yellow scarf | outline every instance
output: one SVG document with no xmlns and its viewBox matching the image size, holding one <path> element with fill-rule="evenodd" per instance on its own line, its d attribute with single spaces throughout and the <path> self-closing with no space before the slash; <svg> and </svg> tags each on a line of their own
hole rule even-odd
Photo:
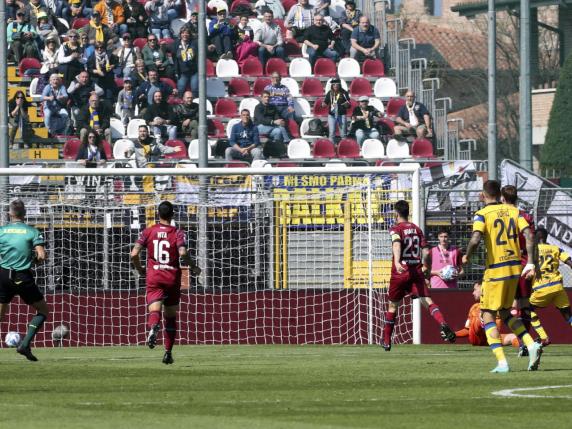
<svg viewBox="0 0 572 429">
<path fill-rule="evenodd" d="M 90 21 L 90 25 L 96 30 L 96 34 L 95 41 L 99 41 L 104 42 L 104 36 L 103 29 L 101 23 L 98 27 L 95 23 L 93 19 L 91 20 Z"/>
</svg>

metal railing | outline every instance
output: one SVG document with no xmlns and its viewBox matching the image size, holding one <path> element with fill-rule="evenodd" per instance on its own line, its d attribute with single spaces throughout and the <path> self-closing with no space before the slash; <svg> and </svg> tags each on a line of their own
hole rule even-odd
<svg viewBox="0 0 572 429">
<path fill-rule="evenodd" d="M 470 160 L 472 157 L 472 151 L 477 149 L 477 143 L 475 139 L 462 139 L 457 141 L 457 159 L 464 160 Z"/>
<path fill-rule="evenodd" d="M 459 118 L 447 119 L 447 143 L 445 147 L 444 154 L 445 159 L 451 160 L 458 159 L 458 145 L 460 132 L 464 127 L 464 120 Z"/>
<path fill-rule="evenodd" d="M 440 79 L 436 78 L 423 79 L 422 90 L 417 94 L 421 102 L 426 106 L 430 113 L 432 118 L 436 117 L 435 116 L 435 96 L 436 90 L 440 88 Z"/>
<path fill-rule="evenodd" d="M 427 66 L 427 62 L 426 58 L 415 58 L 411 60 L 410 69 L 411 67 L 411 77 L 410 84 L 408 88 L 413 90 L 417 94 L 421 94 L 423 89 L 423 73 Z"/>
<path fill-rule="evenodd" d="M 452 106 L 452 102 L 451 98 L 443 98 L 435 99 L 435 112 L 433 124 L 435 136 L 436 145 L 436 149 L 444 151 L 446 146 L 447 140 L 448 131 L 447 124 L 447 116 L 448 110 L 450 110 Z"/>
<path fill-rule="evenodd" d="M 386 50 L 387 52 L 385 56 L 386 62 L 385 66 L 387 70 L 392 70 L 395 72 L 395 76 L 397 76 L 397 65 L 399 37 L 404 24 L 400 18 L 396 18 L 387 20 L 386 28 L 387 28 L 387 40 L 386 44 L 387 46 Z"/>
<path fill-rule="evenodd" d="M 415 40 L 411 38 L 406 38 L 398 40 L 397 52 L 396 75 L 396 81 L 398 92 L 405 90 L 411 86 L 411 47 L 415 48 Z"/>
</svg>

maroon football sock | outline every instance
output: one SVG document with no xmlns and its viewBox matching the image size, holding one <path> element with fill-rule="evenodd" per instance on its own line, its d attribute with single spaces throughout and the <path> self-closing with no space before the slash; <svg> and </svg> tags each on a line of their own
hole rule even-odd
<svg viewBox="0 0 572 429">
<path fill-rule="evenodd" d="M 387 311 L 385 314 L 384 336 L 384 340 L 383 340 L 385 344 L 391 344 L 392 332 L 393 334 L 395 320 L 396 316 L 396 313 L 391 312 Z"/>
<path fill-rule="evenodd" d="M 165 317 L 164 320 L 165 326 L 164 330 L 165 336 L 164 343 L 166 351 L 171 351 L 173 347 L 175 340 L 177 332 L 177 322 L 176 317 Z"/>
<path fill-rule="evenodd" d="M 446 323 L 444 318 L 439 308 L 436 304 L 432 303 L 429 307 L 429 312 L 434 319 L 441 325 L 445 324 Z"/>
<path fill-rule="evenodd" d="M 148 316 L 148 327 L 151 328 L 156 325 L 160 323 L 161 313 L 160 311 L 151 311 Z"/>
</svg>

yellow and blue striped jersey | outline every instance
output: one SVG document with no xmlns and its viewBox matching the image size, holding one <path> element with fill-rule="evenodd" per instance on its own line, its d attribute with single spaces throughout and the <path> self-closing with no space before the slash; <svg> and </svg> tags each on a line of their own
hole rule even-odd
<svg viewBox="0 0 572 429">
<path fill-rule="evenodd" d="M 535 291 L 540 290 L 544 293 L 554 292 L 563 288 L 562 281 L 563 277 L 559 270 L 559 261 L 565 262 L 570 258 L 569 254 L 565 252 L 557 246 L 548 244 L 538 244 L 538 268 L 532 288 Z"/>
<path fill-rule="evenodd" d="M 492 203 L 475 213 L 473 225 L 473 232 L 478 231 L 483 234 L 486 248 L 486 267 L 484 280 L 493 281 L 500 281 L 518 278 L 522 271 L 520 256 L 519 233 L 530 227 L 528 223 L 515 207 L 499 203 Z"/>
</svg>

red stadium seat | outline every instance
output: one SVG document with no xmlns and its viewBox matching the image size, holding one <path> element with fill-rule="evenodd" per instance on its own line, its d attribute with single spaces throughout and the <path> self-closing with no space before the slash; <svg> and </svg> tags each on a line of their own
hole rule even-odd
<svg viewBox="0 0 572 429">
<path fill-rule="evenodd" d="M 434 158 L 435 156 L 433 150 L 433 146 L 431 142 L 427 139 L 423 138 L 424 139 L 415 139 L 412 144 L 411 149 L 411 155 L 415 158 Z"/>
<path fill-rule="evenodd" d="M 113 151 L 111 145 L 108 141 L 104 140 L 102 140 L 102 145 L 104 149 L 107 159 L 108 160 L 109 160 L 113 159 Z"/>
<path fill-rule="evenodd" d="M 237 162 L 227 163 L 225 166 L 225 168 L 246 168 L 250 167 L 250 164 L 240 161 L 235 161 Z"/>
<path fill-rule="evenodd" d="M 228 92 L 229 96 L 247 97 L 250 96 L 250 87 L 249 82 L 245 79 L 236 77 L 232 77 L 228 84 Z"/>
<path fill-rule="evenodd" d="M 207 124 L 207 129 L 208 137 L 214 139 L 227 138 L 226 130 L 223 124 L 220 120 L 216 119 L 208 119 Z"/>
<path fill-rule="evenodd" d="M 336 153 L 334 145 L 329 139 L 324 138 L 320 138 L 314 141 L 313 148 L 313 158 L 336 158 Z"/>
<path fill-rule="evenodd" d="M 364 76 L 379 77 L 384 77 L 384 65 L 382 61 L 378 60 L 366 59 L 363 64 L 362 69 L 362 73 Z"/>
<path fill-rule="evenodd" d="M 352 99 L 350 99 L 350 107 L 346 112 L 346 116 L 350 116 L 352 115 L 354 110 L 358 105 L 359 104 L 356 100 Z"/>
<path fill-rule="evenodd" d="M 282 4 L 284 8 L 286 15 L 291 8 L 292 7 L 298 3 L 296 0 L 282 0 Z"/>
<path fill-rule="evenodd" d="M 324 100 L 324 98 L 320 97 L 314 101 L 313 112 L 314 116 L 328 116 L 329 112 L 329 106 L 327 105 L 321 105 Z"/>
<path fill-rule="evenodd" d="M 389 135 L 393 135 L 394 133 L 394 126 L 395 126 L 393 121 L 387 118 L 383 118 L 379 119 L 378 123 L 382 130 L 387 131 L 389 131 L 386 133 L 382 132 L 382 134 Z"/>
<path fill-rule="evenodd" d="M 179 147 L 181 148 L 179 152 L 171 153 L 164 156 L 167 159 L 183 159 L 187 158 L 187 150 L 185 145 L 183 141 L 179 140 L 167 140 L 165 143 L 166 146 L 171 147 Z"/>
<path fill-rule="evenodd" d="M 274 22 L 280 27 L 283 39 L 286 33 L 286 28 L 284 22 L 284 21 L 285 20 L 276 18 L 275 17 Z"/>
<path fill-rule="evenodd" d="M 255 81 L 253 85 L 253 95 L 256 96 L 260 96 L 265 88 L 267 86 L 271 84 L 271 79 L 263 77 L 258 77 Z"/>
<path fill-rule="evenodd" d="M 300 47 L 297 41 L 293 39 L 287 39 L 285 40 L 284 41 L 284 46 L 285 56 L 289 58 L 301 57 L 302 56 L 302 52 Z"/>
<path fill-rule="evenodd" d="M 263 76 L 263 68 L 258 58 L 249 58 L 245 60 L 242 66 L 242 75 L 246 76 L 250 76 L 257 77 Z"/>
<path fill-rule="evenodd" d="M 176 96 L 170 95 L 169 96 L 167 102 L 170 105 L 177 105 L 185 103 L 183 102 L 185 101 L 181 98 Z"/>
<path fill-rule="evenodd" d="M 344 138 L 339 142 L 337 150 L 338 156 L 340 158 L 360 158 L 360 147 L 356 140 L 349 138 Z"/>
<path fill-rule="evenodd" d="M 76 138 L 69 138 L 65 143 L 63 147 L 63 158 L 69 160 L 75 160 L 77 156 L 77 154 L 81 145 L 81 143 L 80 139 Z"/>
<path fill-rule="evenodd" d="M 301 88 L 301 94 L 304 96 L 312 96 L 316 97 L 324 95 L 324 88 L 323 88 L 320 80 L 316 78 L 306 78 L 303 82 Z"/>
<path fill-rule="evenodd" d="M 349 91 L 352 97 L 367 96 L 372 96 L 372 90 L 371 85 L 368 79 L 364 78 L 354 78 L 350 84 Z"/>
<path fill-rule="evenodd" d="M 72 29 L 78 30 L 84 27 L 89 24 L 90 20 L 89 18 L 75 18 L 72 23 L 71 26 Z"/>
<path fill-rule="evenodd" d="M 279 73 L 282 77 L 289 76 L 288 67 L 284 60 L 277 58 L 273 57 L 267 60 L 265 69 L 266 75 L 270 75 L 275 71 Z"/>
<path fill-rule="evenodd" d="M 133 42 L 133 46 L 142 50 L 147 43 L 147 39 L 145 38 L 135 38 Z"/>
<path fill-rule="evenodd" d="M 38 76 L 42 65 L 38 59 L 34 58 L 23 58 L 20 62 L 18 68 L 19 76 L 22 77 L 25 75 L 26 70 L 32 69 L 36 69 Z"/>
<path fill-rule="evenodd" d="M 168 85 L 173 89 L 176 89 L 177 87 L 176 83 L 171 79 L 166 77 L 162 77 L 161 76 L 160 81 Z"/>
<path fill-rule="evenodd" d="M 116 85 L 119 89 L 122 89 L 124 86 L 124 80 L 125 79 L 116 77 L 114 80 Z"/>
<path fill-rule="evenodd" d="M 314 65 L 313 73 L 315 76 L 330 77 L 334 77 L 337 73 L 337 69 L 336 65 L 334 61 L 328 58 L 318 58 Z"/>
<path fill-rule="evenodd" d="M 207 77 L 216 77 L 216 73 L 214 63 L 209 59 L 207 59 L 206 62 L 206 67 Z"/>
<path fill-rule="evenodd" d="M 386 107 L 386 115 L 389 117 L 393 118 L 397 116 L 401 107 L 407 102 L 404 99 L 400 98 L 390 98 Z"/>
<path fill-rule="evenodd" d="M 216 101 L 214 108 L 214 114 L 221 117 L 230 118 L 238 117 L 238 109 L 236 104 L 233 99 L 221 98 Z"/>
<path fill-rule="evenodd" d="M 159 40 L 159 44 L 162 45 L 166 45 L 169 47 L 171 47 L 174 43 L 175 42 L 174 39 L 170 38 L 162 38 Z"/>
<path fill-rule="evenodd" d="M 300 130 L 298 125 L 295 120 L 291 119 L 289 119 L 288 124 L 288 130 L 292 138 L 299 138 L 300 136 Z"/>
<path fill-rule="evenodd" d="M 240 5 L 245 6 L 251 9 L 251 3 L 247 0 L 234 0 L 231 5 L 230 8 L 230 14 L 232 15 L 236 15 L 236 10 Z"/>
</svg>

